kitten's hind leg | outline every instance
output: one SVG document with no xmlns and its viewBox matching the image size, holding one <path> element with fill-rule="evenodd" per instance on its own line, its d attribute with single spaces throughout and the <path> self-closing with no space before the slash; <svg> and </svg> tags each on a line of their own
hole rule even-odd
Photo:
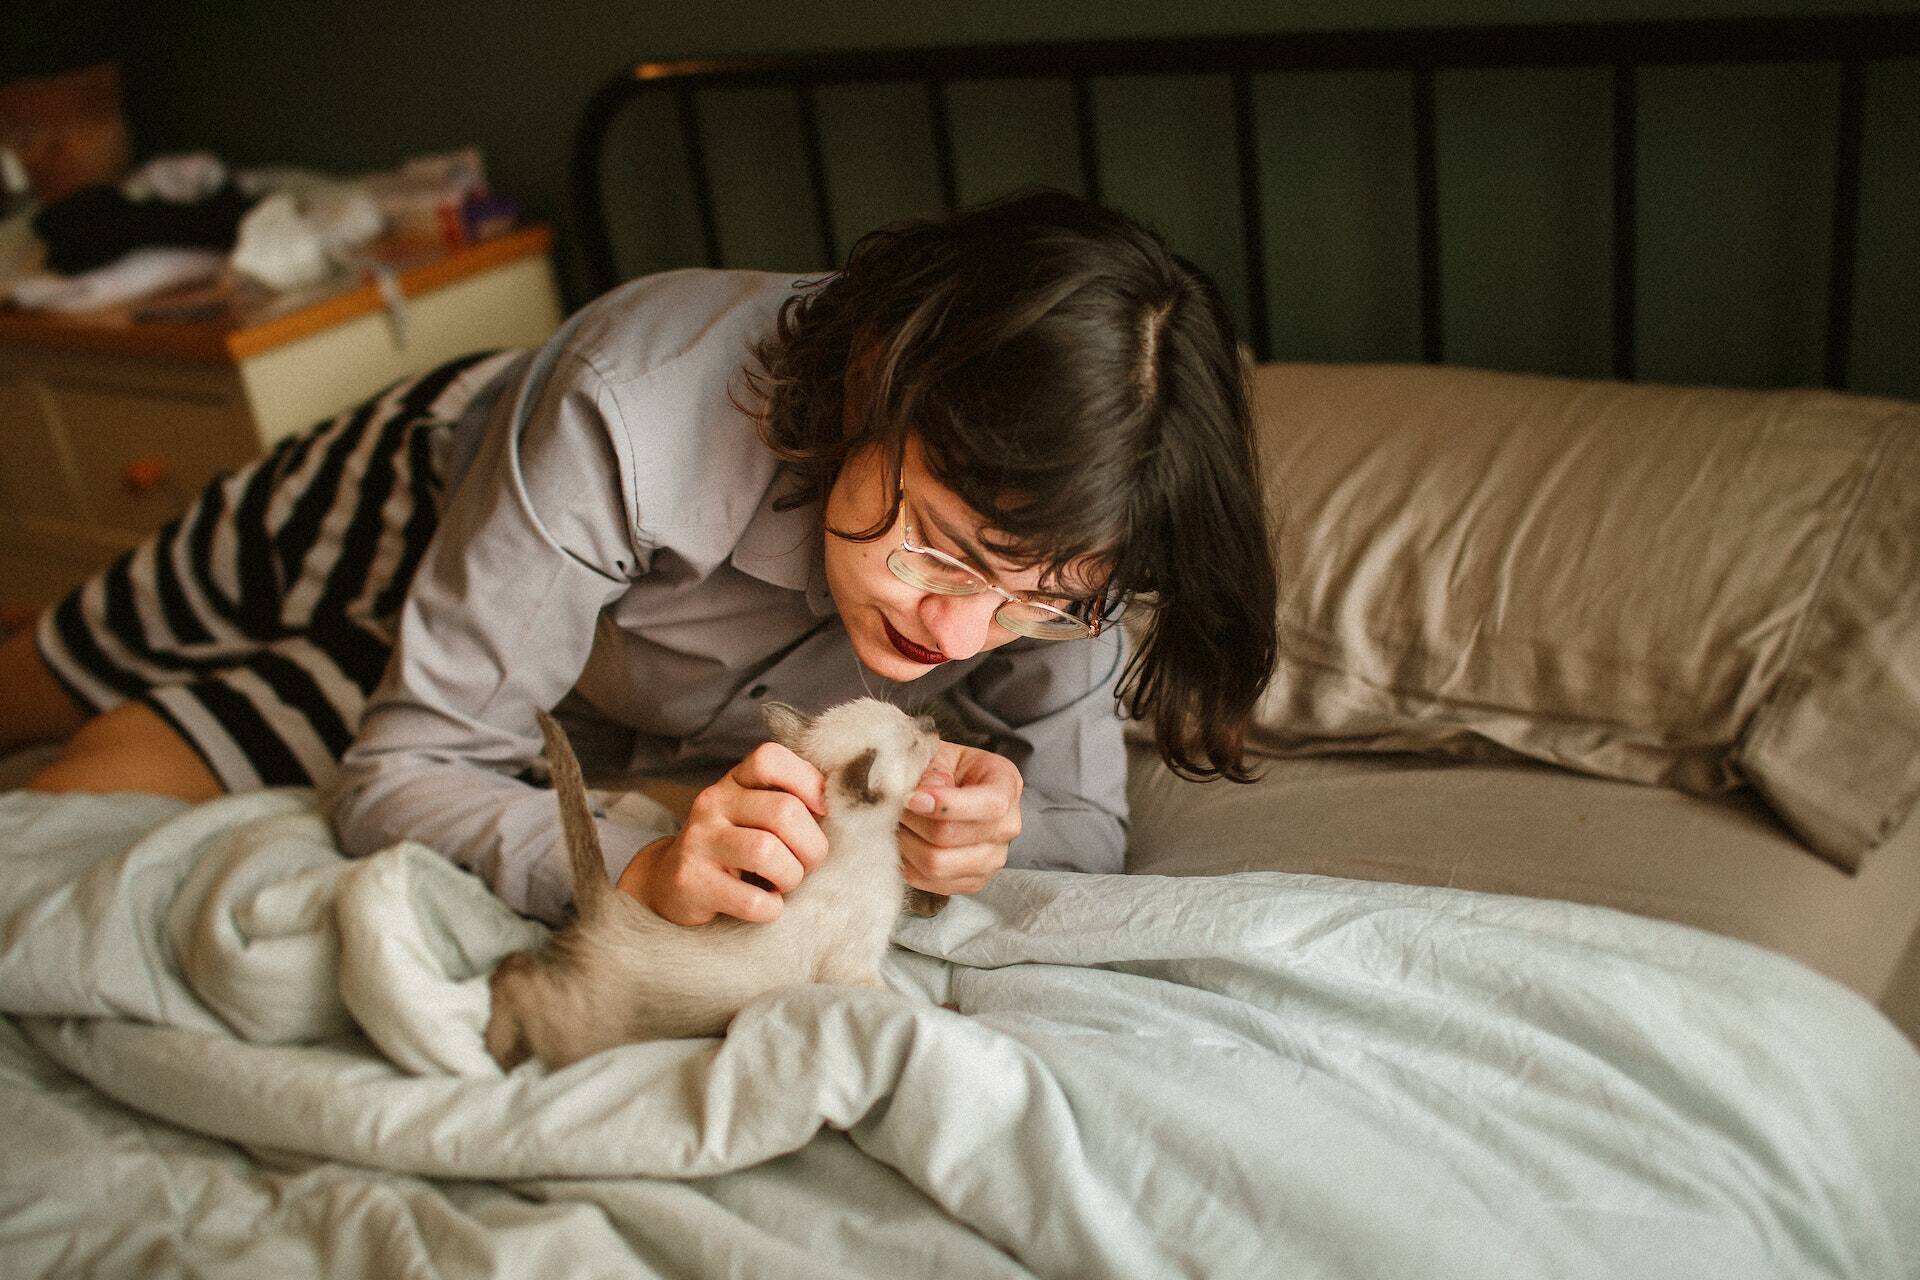
<svg viewBox="0 0 1920 1280">
<path fill-rule="evenodd" d="M 880 976 L 878 970 L 870 965 L 838 957 L 825 957 L 819 964 L 814 981 L 825 984 L 856 987 L 882 991 L 891 990 Z"/>
<path fill-rule="evenodd" d="M 521 1015 L 523 1002 L 531 998 L 529 979 L 539 966 L 529 952 L 517 952 L 504 957 L 490 979 L 491 1009 L 484 1036 L 485 1048 L 504 1071 L 511 1071 L 530 1056 L 531 1050 Z"/>
</svg>

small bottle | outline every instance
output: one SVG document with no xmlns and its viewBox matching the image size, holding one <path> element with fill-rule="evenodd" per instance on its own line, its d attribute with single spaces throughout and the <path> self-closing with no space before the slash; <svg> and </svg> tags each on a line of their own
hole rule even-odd
<svg viewBox="0 0 1920 1280">
<path fill-rule="evenodd" d="M 10 282 L 39 270 L 44 258 L 44 246 L 32 228 L 32 219 L 39 206 L 32 193 L 30 180 L 23 164 L 11 147 L 0 146 L 0 304 L 6 303 L 12 296 Z"/>
<path fill-rule="evenodd" d="M 0 220 L 9 220 L 16 217 L 30 215 L 35 204 L 28 175 L 19 157 L 10 146 L 0 146 Z"/>
</svg>

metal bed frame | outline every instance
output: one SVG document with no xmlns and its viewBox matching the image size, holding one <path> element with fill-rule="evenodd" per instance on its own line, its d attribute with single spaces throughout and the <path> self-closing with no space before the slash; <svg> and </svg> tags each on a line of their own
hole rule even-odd
<svg viewBox="0 0 1920 1280">
<path fill-rule="evenodd" d="M 1824 380 L 1832 388 L 1846 387 L 1855 286 L 1866 68 L 1869 61 L 1920 56 L 1920 13 L 1910 14 L 1497 26 L 888 49 L 644 62 L 623 71 L 594 93 L 577 128 L 572 166 L 575 207 L 589 287 L 595 295 L 619 283 L 601 179 L 610 129 L 619 113 L 642 95 L 670 94 L 678 116 L 708 266 L 724 266 L 711 179 L 701 132 L 700 91 L 716 87 L 782 87 L 796 100 L 820 248 L 826 263 L 840 263 L 815 93 L 827 85 L 917 83 L 924 89 L 940 186 L 948 209 L 960 202 L 946 89 L 956 81 L 1065 78 L 1071 82 L 1083 195 L 1103 199 L 1092 84 L 1097 77 L 1150 74 L 1230 76 L 1252 349 L 1263 359 L 1273 358 L 1252 77 L 1257 75 L 1330 69 L 1404 71 L 1413 109 L 1421 351 L 1429 363 L 1445 359 L 1435 98 L 1436 72 L 1464 68 L 1598 68 L 1611 70 L 1611 367 L 1615 378 L 1633 379 L 1636 314 L 1636 119 L 1640 68 L 1652 66 L 1837 62 L 1840 72 L 1825 329 Z"/>
</svg>

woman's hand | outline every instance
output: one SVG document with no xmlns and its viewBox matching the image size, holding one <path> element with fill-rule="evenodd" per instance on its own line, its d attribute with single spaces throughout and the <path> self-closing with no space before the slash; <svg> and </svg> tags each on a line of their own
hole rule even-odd
<svg viewBox="0 0 1920 1280">
<path fill-rule="evenodd" d="M 1024 782 L 1015 764 L 998 754 L 942 741 L 904 815 L 899 836 L 907 884 L 932 893 L 951 895 L 976 893 L 1006 864 L 1009 844 L 1021 828 L 1019 800 Z"/>
<path fill-rule="evenodd" d="M 679 834 L 652 842 L 635 855 L 618 879 L 618 886 L 674 925 L 705 925 L 720 915 L 763 924 L 779 917 L 784 905 L 783 896 L 825 859 L 828 845 L 816 819 L 825 812 L 825 780 L 820 771 L 784 746 L 769 742 L 758 747 L 717 782 L 699 793 Z M 766 889 L 744 878 L 750 874 L 772 887 Z"/>
</svg>

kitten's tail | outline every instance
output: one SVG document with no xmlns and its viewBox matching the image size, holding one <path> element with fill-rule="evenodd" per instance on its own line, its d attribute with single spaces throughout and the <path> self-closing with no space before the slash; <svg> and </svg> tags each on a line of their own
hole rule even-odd
<svg viewBox="0 0 1920 1280">
<path fill-rule="evenodd" d="M 568 848 L 577 913 L 584 915 L 611 891 L 597 828 L 588 803 L 586 788 L 580 767 L 563 728 L 547 713 L 536 709 L 536 716 L 543 734 L 553 789 L 558 802 L 564 838 Z"/>
</svg>

